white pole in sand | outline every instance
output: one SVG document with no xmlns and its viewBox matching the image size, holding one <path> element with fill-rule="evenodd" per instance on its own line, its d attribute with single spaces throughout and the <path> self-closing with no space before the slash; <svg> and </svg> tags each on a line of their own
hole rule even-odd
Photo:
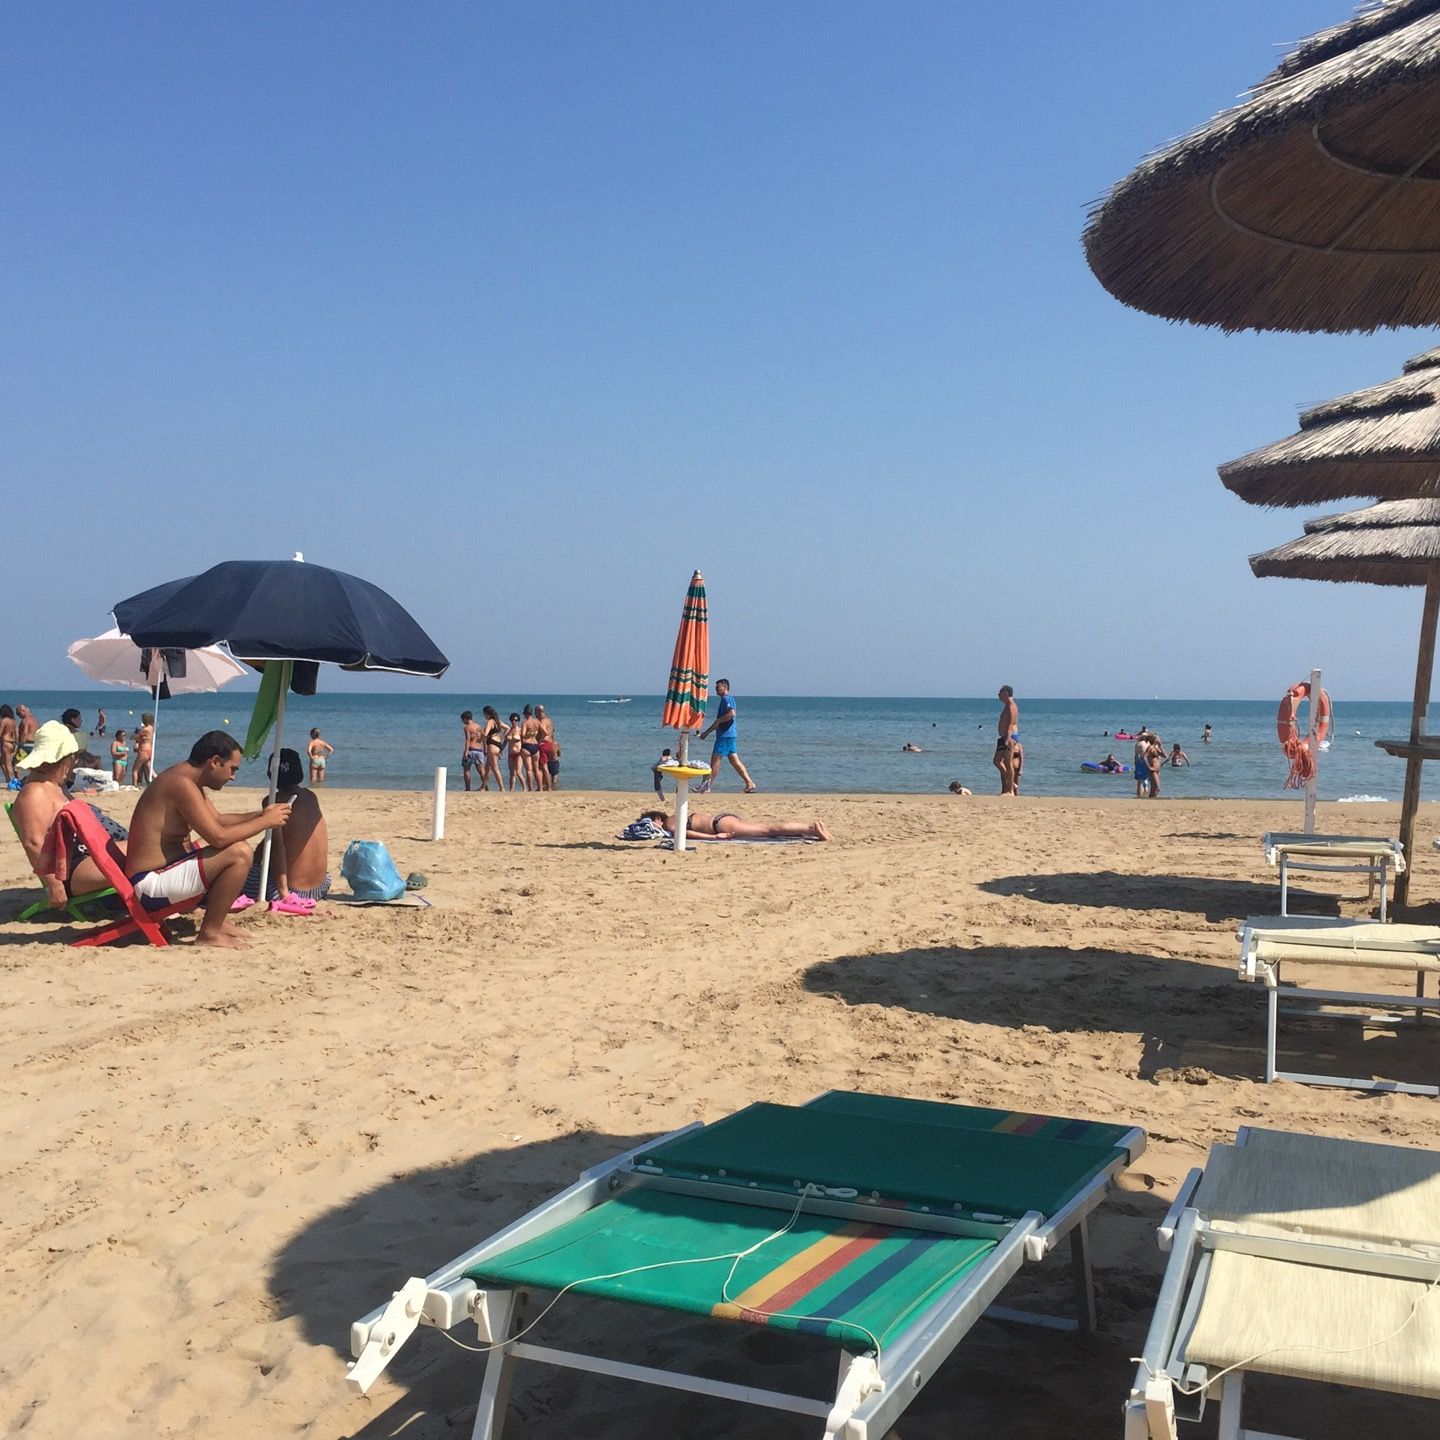
<svg viewBox="0 0 1440 1440">
<path fill-rule="evenodd" d="M 435 769 L 431 841 L 435 842 L 444 839 L 446 797 L 447 767 L 441 766 Z"/>
<path fill-rule="evenodd" d="M 682 774 L 676 780 L 676 827 L 674 839 L 674 847 L 677 852 L 684 852 L 686 848 L 686 835 L 688 827 L 688 796 L 689 776 Z M 688 730 L 680 730 L 678 765 L 683 769 L 688 766 Z"/>
<path fill-rule="evenodd" d="M 1317 734 L 1317 721 L 1321 683 L 1321 672 L 1317 667 L 1310 672 L 1309 715 L 1309 727 L 1307 743 L 1312 761 L 1312 772 L 1306 783 L 1304 814 L 1304 834 L 1315 834 L 1315 813 L 1318 785 L 1318 773 L 1319 753 Z"/>
</svg>

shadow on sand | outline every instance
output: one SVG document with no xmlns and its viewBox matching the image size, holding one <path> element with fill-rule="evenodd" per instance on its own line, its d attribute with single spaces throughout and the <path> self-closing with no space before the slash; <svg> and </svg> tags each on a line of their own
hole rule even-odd
<svg viewBox="0 0 1440 1440">
<path fill-rule="evenodd" d="M 1242 920 L 1250 916 L 1278 914 L 1279 883 L 1167 874 L 1145 875 L 1100 871 L 1005 876 L 979 883 L 980 890 L 1000 897 L 1022 897 L 1046 904 L 1132 910 L 1195 913 L 1214 923 Z M 1289 909 L 1294 913 L 1334 916 L 1340 913 L 1338 897 L 1301 890 L 1291 885 Z"/>
</svg>

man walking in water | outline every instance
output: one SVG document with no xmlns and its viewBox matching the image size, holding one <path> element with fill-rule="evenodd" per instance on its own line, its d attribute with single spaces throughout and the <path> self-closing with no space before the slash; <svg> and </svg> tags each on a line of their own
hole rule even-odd
<svg viewBox="0 0 1440 1440">
<path fill-rule="evenodd" d="M 710 776 L 697 787 L 699 794 L 709 791 L 718 778 L 721 759 L 728 756 L 731 764 L 743 781 L 745 793 L 754 793 L 756 788 L 737 752 L 736 703 L 730 692 L 730 682 L 724 678 L 717 680 L 715 688 L 718 701 L 718 710 L 715 720 L 700 734 L 701 741 L 714 733 Z"/>
<path fill-rule="evenodd" d="M 1023 767 L 1023 751 L 1019 739 L 1019 713 L 1012 686 L 1003 685 L 997 693 L 1002 705 L 998 721 L 997 743 L 993 762 L 1000 775 L 1002 795 L 1017 795 Z"/>
</svg>

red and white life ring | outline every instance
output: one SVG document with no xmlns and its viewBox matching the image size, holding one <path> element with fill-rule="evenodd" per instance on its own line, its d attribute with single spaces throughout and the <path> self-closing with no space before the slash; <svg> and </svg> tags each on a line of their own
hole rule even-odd
<svg viewBox="0 0 1440 1440">
<path fill-rule="evenodd" d="M 1309 698 L 1314 709 L 1313 724 L 1317 748 L 1326 740 L 1331 727 L 1332 711 L 1329 693 L 1322 688 L 1312 697 L 1309 682 L 1301 682 L 1290 687 L 1282 698 L 1277 715 L 1277 735 L 1291 766 L 1285 788 L 1299 788 L 1316 774 L 1316 759 L 1310 748 L 1308 736 L 1301 734 L 1297 716 L 1300 702 Z"/>
</svg>

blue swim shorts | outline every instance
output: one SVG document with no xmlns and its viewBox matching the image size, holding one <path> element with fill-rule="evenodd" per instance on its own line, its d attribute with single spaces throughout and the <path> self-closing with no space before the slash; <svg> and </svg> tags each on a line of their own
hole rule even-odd
<svg viewBox="0 0 1440 1440">
<path fill-rule="evenodd" d="M 713 743 L 712 757 L 731 756 L 737 754 L 737 744 L 734 736 L 717 736 Z"/>
</svg>

